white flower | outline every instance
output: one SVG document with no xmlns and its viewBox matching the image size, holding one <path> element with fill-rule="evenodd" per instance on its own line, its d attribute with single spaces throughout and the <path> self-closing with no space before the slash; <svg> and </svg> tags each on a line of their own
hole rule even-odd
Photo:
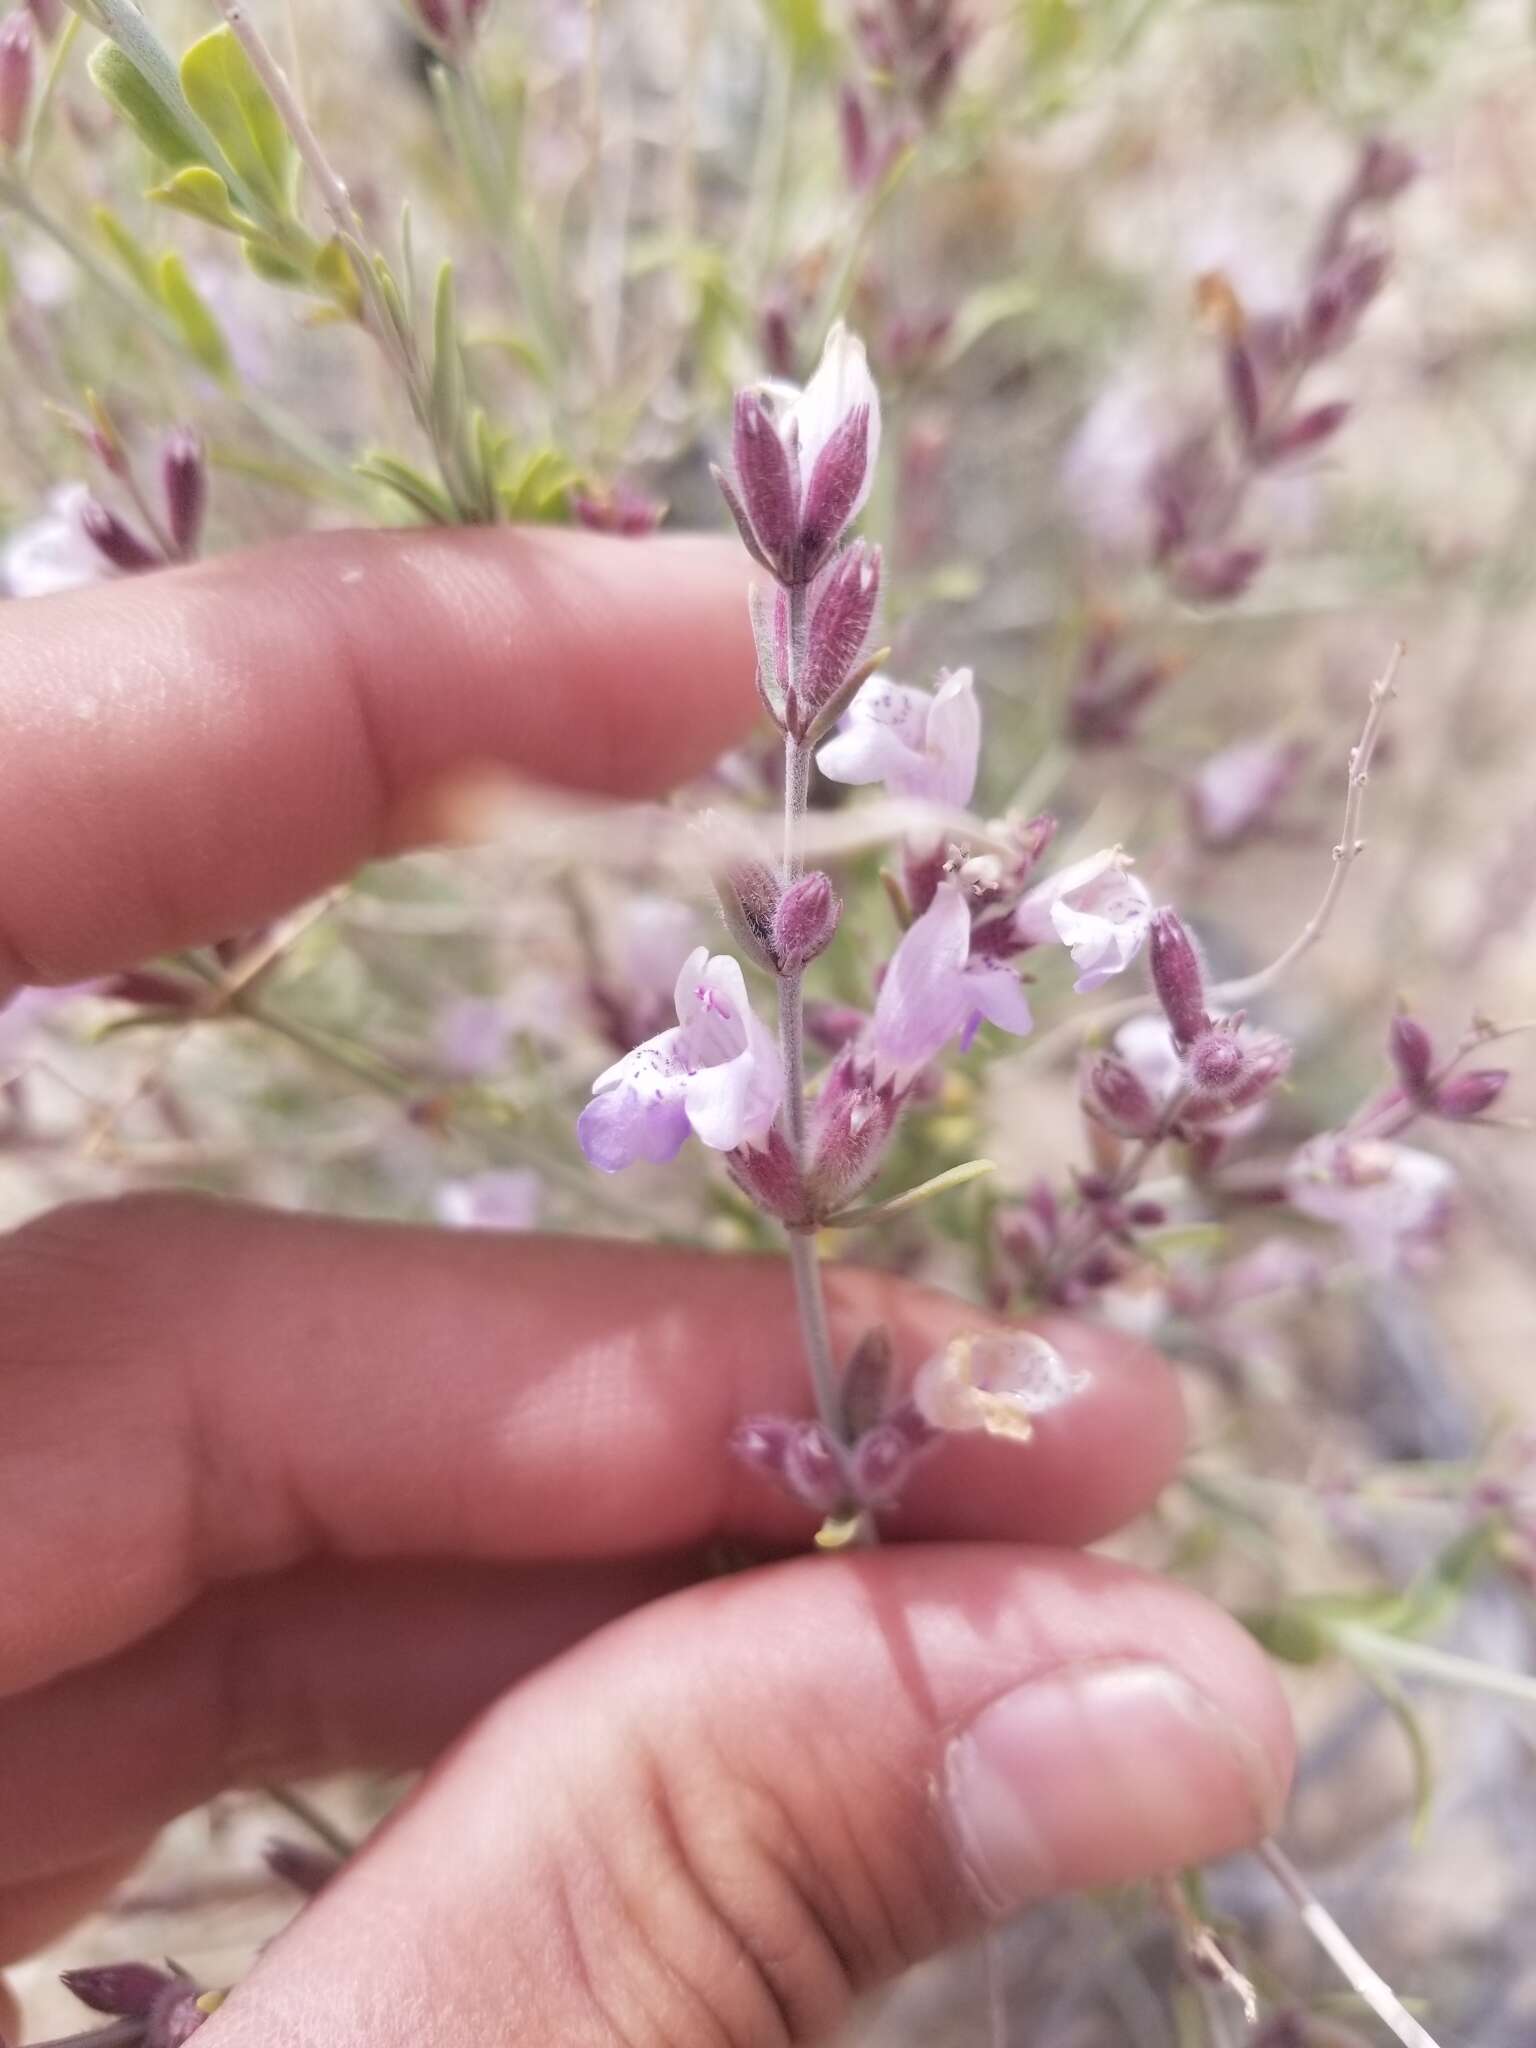
<svg viewBox="0 0 1536 2048">
<path fill-rule="evenodd" d="M 1031 944 L 1056 939 L 1066 946 L 1079 973 L 1074 988 L 1080 993 L 1096 989 L 1130 965 L 1145 943 L 1152 919 L 1152 901 L 1143 883 L 1129 871 L 1129 861 L 1118 846 L 1097 852 L 1049 877 L 1028 892 L 1013 915 L 1017 937 Z"/>
<path fill-rule="evenodd" d="M 1445 1218 L 1457 1177 L 1447 1161 L 1415 1148 L 1383 1140 L 1353 1139 L 1342 1133 L 1324 1133 L 1298 1149 L 1287 1171 L 1287 1195 L 1292 1205 L 1303 1213 L 1342 1228 L 1361 1263 L 1380 1273 L 1395 1269 L 1414 1245 L 1433 1235 Z"/>
<path fill-rule="evenodd" d="M 781 434 L 786 440 L 791 428 L 795 429 L 800 475 L 808 487 L 820 457 L 836 431 L 860 408 L 868 409 L 868 434 L 864 452 L 864 474 L 845 523 L 851 523 L 866 502 L 879 454 L 881 423 L 879 393 L 868 367 L 865 344 L 839 320 L 829 331 L 818 366 L 803 389 L 775 381 L 763 387 L 775 401 L 775 411 Z"/>
<path fill-rule="evenodd" d="M 12 533 L 0 554 L 0 578 L 7 594 L 14 598 L 44 596 L 109 580 L 115 572 L 87 537 L 81 517 L 91 495 L 83 485 L 69 485 L 52 493 L 46 513 Z"/>
<path fill-rule="evenodd" d="M 932 1428 L 953 1432 L 981 1432 L 1023 1442 L 1033 1434 L 1033 1417 L 1064 1404 L 1088 1386 L 1088 1374 L 1072 1366 L 1044 1339 L 1026 1332 L 996 1332 L 960 1334 L 917 1372 L 912 1391 L 916 1407 Z"/>
<path fill-rule="evenodd" d="M 976 783 L 981 731 L 971 669 L 942 674 L 934 694 L 895 682 L 882 674 L 871 676 L 854 697 L 841 730 L 818 751 L 818 766 L 829 779 L 851 785 L 883 781 L 892 794 L 961 808 L 970 801 Z"/>
<path fill-rule="evenodd" d="M 676 980 L 674 996 L 679 1025 L 641 1044 L 596 1079 L 592 1099 L 579 1120 L 578 1135 L 589 1162 L 610 1173 L 641 1160 L 660 1164 L 674 1157 L 692 1130 L 707 1147 L 724 1152 L 763 1145 L 783 1099 L 784 1077 L 777 1043 L 750 1008 L 741 967 L 730 955 L 711 956 L 700 946 L 689 956 Z"/>
</svg>

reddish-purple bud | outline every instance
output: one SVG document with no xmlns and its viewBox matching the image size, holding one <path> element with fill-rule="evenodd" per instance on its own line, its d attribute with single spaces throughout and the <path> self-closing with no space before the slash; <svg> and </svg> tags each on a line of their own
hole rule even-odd
<svg viewBox="0 0 1536 2048">
<path fill-rule="evenodd" d="M 166 1992 L 150 2016 L 144 2037 L 143 2048 L 180 2048 L 210 2015 L 198 2002 L 204 1994 L 196 1984 L 185 1982 Z"/>
<path fill-rule="evenodd" d="M 870 408 L 858 404 L 840 421 L 823 446 L 807 484 L 799 537 L 802 578 L 813 576 L 841 538 L 863 494 L 869 457 Z"/>
<path fill-rule="evenodd" d="M 1479 1117 L 1486 1113 L 1501 1096 L 1510 1078 L 1509 1070 L 1476 1069 L 1456 1074 L 1434 1090 L 1433 1109 L 1435 1114 L 1451 1120 L 1465 1120 Z"/>
<path fill-rule="evenodd" d="M 1390 267 L 1389 253 L 1378 245 L 1362 242 L 1346 246 L 1316 281 L 1308 298 L 1304 321 L 1304 344 L 1314 357 L 1336 352 L 1351 339 L 1365 311 L 1382 288 Z"/>
<path fill-rule="evenodd" d="M 735 398 L 733 450 L 737 490 L 761 559 L 784 581 L 792 580 L 799 526 L 799 494 L 788 451 L 771 415 L 756 391 L 744 391 Z"/>
<path fill-rule="evenodd" d="M 1332 437 L 1342 426 L 1352 410 L 1348 401 L 1334 401 L 1319 405 L 1287 421 L 1264 436 L 1258 452 L 1261 461 L 1270 464 L 1278 463 L 1312 451 Z"/>
<path fill-rule="evenodd" d="M 725 922 L 736 944 L 761 967 L 776 973 L 779 963 L 774 940 L 774 928 L 782 889 L 776 872 L 761 860 L 745 856 L 714 877 L 714 884 Z"/>
<path fill-rule="evenodd" d="M 61 1972 L 61 1981 L 76 1998 L 96 2012 L 127 2018 L 147 2018 L 162 1993 L 179 1981 L 170 1972 L 137 1962 L 85 1967 Z"/>
<path fill-rule="evenodd" d="M 875 1325 L 861 1337 L 844 1372 L 840 1392 L 843 1431 L 847 1440 L 855 1441 L 883 1420 L 886 1412 L 894 1362 L 889 1331 L 882 1325 Z"/>
<path fill-rule="evenodd" d="M 1407 1093 L 1415 1099 L 1423 1094 L 1434 1064 L 1434 1045 L 1429 1033 L 1422 1024 L 1404 1011 L 1393 1017 L 1389 1030 L 1388 1051 L 1393 1065 Z"/>
<path fill-rule="evenodd" d="M 1134 1139 L 1148 1139 L 1157 1132 L 1160 1122 L 1160 1109 L 1135 1071 L 1122 1058 L 1105 1052 L 1089 1061 L 1080 1078 L 1080 1100 L 1086 1114 L 1118 1135 Z"/>
<path fill-rule="evenodd" d="M 1292 1056 L 1290 1045 L 1275 1034 L 1252 1031 L 1241 1033 L 1231 1025 L 1220 1024 L 1198 1037 L 1187 1053 L 1186 1070 L 1191 1094 L 1181 1114 L 1188 1119 L 1207 1120 L 1226 1116 L 1259 1102 L 1289 1072 Z"/>
<path fill-rule="evenodd" d="M 664 502 L 621 482 L 601 490 L 579 491 L 572 494 L 571 509 L 578 523 L 588 530 L 626 537 L 643 537 L 657 531 L 668 509 Z"/>
<path fill-rule="evenodd" d="M 42 40 L 51 44 L 63 23 L 64 10 L 62 0 L 25 0 Z"/>
<path fill-rule="evenodd" d="M 801 877 L 780 898 L 773 926 L 773 951 L 782 972 L 792 974 L 802 969 L 824 951 L 836 933 L 843 907 L 828 876 L 818 869 Z"/>
<path fill-rule="evenodd" d="M 103 504 L 93 498 L 85 503 L 81 515 L 82 527 L 91 543 L 110 564 L 126 572 L 134 573 L 163 566 L 162 557 L 125 522 Z"/>
<path fill-rule="evenodd" d="M 1264 561 L 1264 550 L 1251 546 L 1200 545 L 1179 551 L 1167 563 L 1168 580 L 1175 594 L 1191 603 L 1212 603 L 1232 601 L 1246 589 Z"/>
<path fill-rule="evenodd" d="M 1364 144 L 1354 180 L 1353 191 L 1357 203 L 1384 204 L 1390 202 L 1418 177 L 1420 169 L 1419 159 L 1404 146 L 1384 137 L 1372 137 Z"/>
<path fill-rule="evenodd" d="M 882 559 L 879 547 L 857 540 L 831 564 L 815 595 L 807 639 L 806 655 L 798 690 L 797 716 L 802 727 L 833 707 L 840 691 L 851 679 L 867 643 L 879 599 Z"/>
<path fill-rule="evenodd" d="M 855 1041 L 869 1024 L 868 1014 L 852 1006 L 812 1000 L 805 1005 L 805 1028 L 808 1041 L 828 1054 L 839 1054 Z"/>
<path fill-rule="evenodd" d="M 848 1048 L 828 1070 L 814 1107 L 807 1174 L 809 1202 L 813 1214 L 822 1217 L 835 1213 L 874 1177 L 898 1119 L 901 1101 L 889 1084 L 878 1086 L 855 1048 Z"/>
<path fill-rule="evenodd" d="M 843 1509 L 849 1502 L 849 1486 L 843 1452 L 820 1423 L 772 1416 L 750 1418 L 737 1427 L 731 1438 L 732 1453 L 742 1462 L 795 1498 L 823 1515 Z"/>
<path fill-rule="evenodd" d="M 785 1223 L 800 1226 L 809 1220 L 805 1187 L 795 1155 L 782 1133 L 774 1127 L 761 1147 L 740 1147 L 726 1156 L 727 1167 L 734 1181 L 756 1206 Z"/>
<path fill-rule="evenodd" d="M 342 1870 L 342 1861 L 336 1855 L 275 1836 L 263 1846 L 263 1859 L 273 1875 L 308 1897 L 316 1896 Z"/>
<path fill-rule="evenodd" d="M 869 1508 L 887 1507 L 896 1500 L 926 1446 L 915 1444 L 909 1434 L 892 1420 L 878 1425 L 858 1439 L 848 1456 L 848 1474 L 852 1493 L 859 1504 Z"/>
<path fill-rule="evenodd" d="M 1261 415 L 1261 405 L 1258 378 L 1252 353 L 1242 338 L 1233 338 L 1226 346 L 1224 364 L 1229 402 L 1240 439 L 1245 446 L 1251 446 L 1256 439 Z"/>
<path fill-rule="evenodd" d="M 1210 1028 L 1205 1008 L 1203 970 L 1193 943 L 1177 914 L 1168 909 L 1156 912 L 1150 926 L 1149 950 L 1152 981 L 1178 1049 L 1184 1050 Z"/>
<path fill-rule="evenodd" d="M 845 174 L 851 187 L 858 192 L 866 191 L 874 181 L 877 161 L 872 142 L 868 118 L 862 99 L 852 87 L 844 86 L 839 97 L 838 108 L 839 128 Z"/>
<path fill-rule="evenodd" d="M 776 295 L 765 304 L 759 317 L 759 343 L 765 367 L 775 377 L 793 381 L 795 368 L 795 348 L 790 313 L 783 297 Z"/>
<path fill-rule="evenodd" d="M 18 12 L 11 15 L 0 28 L 0 147 L 10 154 L 18 151 L 25 137 L 32 103 L 35 73 L 35 39 L 33 19 L 27 12 Z"/>
<path fill-rule="evenodd" d="M 163 456 L 162 475 L 169 530 L 179 556 L 185 560 L 195 557 L 201 536 L 207 501 L 207 463 L 200 439 L 190 431 L 178 430 L 168 439 Z"/>
</svg>

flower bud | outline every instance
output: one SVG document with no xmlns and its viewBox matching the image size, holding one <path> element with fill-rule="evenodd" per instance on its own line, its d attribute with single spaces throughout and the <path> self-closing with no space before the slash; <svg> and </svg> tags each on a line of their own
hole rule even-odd
<svg viewBox="0 0 1536 2048">
<path fill-rule="evenodd" d="M 0 28 L 0 149 L 13 155 L 25 139 L 32 102 L 35 76 L 34 33 L 33 18 L 24 11 L 11 15 Z"/>
<path fill-rule="evenodd" d="M 877 1084 L 867 1061 L 851 1048 L 833 1062 L 814 1105 L 807 1174 L 808 1200 L 813 1216 L 833 1215 L 873 1178 L 894 1129 L 903 1100 L 892 1083 Z"/>
<path fill-rule="evenodd" d="M 1390 267 L 1389 252 L 1375 243 L 1359 242 L 1346 247 L 1327 267 L 1311 288 L 1304 317 L 1305 348 L 1315 357 L 1335 353 L 1351 339 L 1365 311 L 1382 288 Z"/>
<path fill-rule="evenodd" d="M 872 141 L 868 117 L 862 98 L 852 87 L 845 85 L 839 95 L 838 116 L 844 171 L 849 184 L 856 193 L 866 191 L 875 182 L 877 160 Z"/>
<path fill-rule="evenodd" d="M 740 510 L 745 512 L 748 530 L 742 534 L 757 559 L 784 581 L 789 580 L 798 538 L 797 488 L 788 450 L 760 395 L 754 391 L 739 392 L 734 407 L 733 456 Z M 727 499 L 735 513 L 738 509 L 727 489 Z"/>
<path fill-rule="evenodd" d="M 1313 408 L 1280 425 L 1264 436 L 1257 450 L 1261 461 L 1272 464 L 1290 459 L 1319 447 L 1336 433 L 1352 411 L 1349 401 L 1332 401 Z"/>
<path fill-rule="evenodd" d="M 193 558 L 197 553 L 207 503 L 207 463 L 201 443 L 195 434 L 184 430 L 173 434 L 165 446 L 162 468 L 163 486 L 170 533 L 179 555 L 184 560 Z"/>
<path fill-rule="evenodd" d="M 713 879 L 724 920 L 736 944 L 760 966 L 771 972 L 779 971 L 773 931 L 781 893 L 778 877 L 766 862 L 754 857 L 741 857 Z"/>
<path fill-rule="evenodd" d="M 27 7 L 33 18 L 40 36 L 45 43 L 51 43 L 57 35 L 62 25 L 64 14 L 63 0 L 26 0 Z"/>
<path fill-rule="evenodd" d="M 108 562 L 122 571 L 133 573 L 162 566 L 161 556 L 117 515 L 93 497 L 87 501 L 81 512 L 81 523 L 89 541 Z"/>
<path fill-rule="evenodd" d="M 1169 560 L 1167 572 L 1170 585 L 1176 595 L 1191 603 L 1213 603 L 1230 601 L 1243 593 L 1264 561 L 1264 550 L 1255 547 L 1208 545 L 1182 550 Z"/>
<path fill-rule="evenodd" d="M 797 973 L 827 948 L 838 928 L 842 906 L 826 873 L 814 870 L 792 885 L 779 901 L 773 927 L 772 950 L 782 973 Z"/>
<path fill-rule="evenodd" d="M 823 446 L 807 484 L 799 535 L 803 576 L 812 576 L 841 538 L 864 495 L 869 465 L 871 412 L 867 405 L 856 405 L 846 413 Z"/>
<path fill-rule="evenodd" d="M 1501 1096 L 1510 1078 L 1509 1070 L 1478 1069 L 1456 1074 L 1434 1091 L 1432 1106 L 1435 1114 L 1450 1120 L 1468 1120 L 1484 1115 Z"/>
<path fill-rule="evenodd" d="M 1404 1088 L 1411 1097 L 1417 1098 L 1424 1092 L 1434 1061 L 1433 1041 L 1424 1026 L 1406 1012 L 1400 1012 L 1393 1018 L 1389 1031 L 1388 1049 L 1390 1057 Z"/>
<path fill-rule="evenodd" d="M 875 1325 L 861 1337 L 844 1372 L 840 1390 L 840 1403 L 845 1437 L 854 1442 L 877 1425 L 885 1415 L 893 1369 L 893 1356 L 889 1331 L 882 1325 Z"/>
<path fill-rule="evenodd" d="M 808 1203 L 804 1183 L 794 1152 L 781 1132 L 775 1126 L 762 1146 L 743 1146 L 726 1155 L 727 1168 L 735 1182 L 757 1207 L 787 1224 L 798 1227 L 808 1221 Z"/>
<path fill-rule="evenodd" d="M 664 502 L 621 482 L 605 488 L 573 492 L 571 499 L 571 509 L 578 523 L 588 530 L 626 537 L 641 537 L 652 534 L 660 525 L 668 508 Z"/>
<path fill-rule="evenodd" d="M 740 1423 L 730 1439 L 731 1450 L 739 1460 L 803 1504 L 826 1516 L 849 1505 L 850 1487 L 843 1451 L 819 1422 L 762 1415 Z"/>
<path fill-rule="evenodd" d="M 852 676 L 867 643 L 879 598 L 882 559 L 879 547 L 857 540 L 831 565 L 816 597 L 809 624 L 805 659 L 798 687 L 797 724 L 804 729 L 826 708 Z"/>
<path fill-rule="evenodd" d="M 1353 193 L 1358 203 L 1385 204 L 1397 197 L 1420 173 L 1419 159 L 1404 146 L 1384 137 L 1371 137 L 1364 144 L 1354 180 Z"/>
<path fill-rule="evenodd" d="M 1142 1081 L 1126 1061 L 1106 1052 L 1089 1061 L 1081 1076 L 1079 1086 L 1082 1107 L 1089 1117 L 1125 1138 L 1144 1139 L 1152 1137 L 1160 1126 L 1160 1110 Z"/>
<path fill-rule="evenodd" d="M 777 292 L 763 305 L 758 322 L 759 345 L 764 363 L 772 376 L 787 380 L 793 377 L 795 365 L 794 337 L 789 308 L 783 295 Z"/>
<path fill-rule="evenodd" d="M 284 1838 L 273 1837 L 263 1846 L 263 1859 L 271 1873 L 309 1898 L 317 1895 L 343 1867 L 340 1858 L 328 1852 L 314 1849 Z"/>
<path fill-rule="evenodd" d="M 76 1998 L 96 2012 L 124 2018 L 146 2018 L 162 1993 L 177 1981 L 169 1972 L 143 1963 L 129 1962 L 79 1968 L 62 1972 L 61 1981 Z"/>
<path fill-rule="evenodd" d="M 912 1434 L 893 1420 L 881 1423 L 861 1436 L 847 1458 L 849 1482 L 856 1502 L 869 1509 L 889 1506 L 896 1500 L 924 1450 L 937 1441 L 937 1432 L 930 1431 L 913 1408 L 913 1415 L 926 1431 L 927 1442 L 915 1442 Z"/>
<path fill-rule="evenodd" d="M 1195 947 L 1179 917 L 1169 909 L 1155 913 L 1151 923 L 1149 943 L 1151 972 L 1154 986 L 1178 1049 L 1183 1050 L 1210 1028 L 1205 1009 L 1203 973 Z"/>
<path fill-rule="evenodd" d="M 1257 436 L 1261 414 L 1261 401 L 1257 373 L 1251 351 L 1241 337 L 1233 337 L 1225 347 L 1224 364 L 1229 401 L 1240 439 L 1244 446 L 1252 446 Z"/>
<path fill-rule="evenodd" d="M 1182 1114 L 1200 1120 L 1226 1116 L 1255 1104 L 1289 1072 L 1292 1057 L 1290 1045 L 1273 1033 L 1242 1031 L 1232 1024 L 1221 1024 L 1200 1035 L 1187 1052 L 1186 1071 L 1191 1097 Z"/>
</svg>

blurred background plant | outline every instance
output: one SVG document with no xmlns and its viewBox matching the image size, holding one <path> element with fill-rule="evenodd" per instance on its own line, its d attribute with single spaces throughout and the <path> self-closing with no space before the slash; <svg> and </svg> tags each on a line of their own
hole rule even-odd
<svg viewBox="0 0 1536 2048">
<path fill-rule="evenodd" d="M 886 448 L 863 529 L 883 546 L 886 666 L 908 683 L 970 663 L 987 710 L 979 811 L 1057 818 L 1056 866 L 1118 841 L 1203 940 L 1210 977 L 1295 1050 L 1264 1123 L 1185 1129 L 1128 1200 L 1139 1116 L 1178 1062 L 1146 1006 L 1086 998 L 1062 1024 L 1063 955 L 1031 955 L 1036 1037 L 984 1039 L 907 1118 L 876 1197 L 987 1155 L 999 1170 L 832 1245 L 1015 1307 L 1054 1298 L 1146 1331 L 1182 1360 L 1195 1429 L 1184 1479 L 1122 1548 L 1223 1598 L 1289 1666 L 1307 1746 L 1287 1842 L 1334 1912 L 1445 2039 L 1516 2048 L 1536 2031 L 1536 1967 L 1522 1934 L 1536 1901 L 1536 1437 L 1528 1365 L 1536 1330 L 1536 1168 L 1520 1127 L 1532 1094 L 1518 1030 L 1536 1015 L 1536 816 L 1526 682 L 1536 481 L 1533 22 L 1513 0 L 1252 0 L 351 0 L 326 10 L 35 0 L 0 26 L 0 293 L 6 345 L 0 575 L 16 599 L 326 524 L 548 519 L 623 533 L 721 523 L 708 468 L 728 447 L 731 391 L 761 372 L 802 381 L 839 315 L 865 335 L 884 400 Z M 706 873 L 622 817 L 555 833 L 510 815 L 498 843 L 379 868 L 280 925 L 83 990 L 26 993 L 0 1016 L 0 1216 L 12 1222 L 61 1197 L 172 1183 L 360 1214 L 654 1234 L 721 1247 L 770 1245 L 763 1219 L 699 1158 L 610 1184 L 581 1165 L 572 1125 L 594 1071 L 665 1023 L 677 962 L 719 930 Z M 1272 1876 L 1242 1861 L 1207 1874 L 1186 1896 L 1077 1900 L 1032 1916 L 996 1952 L 917 1972 L 859 2038 L 966 2044 L 1006 2017 L 1032 2048 L 1211 2042 L 1301 2048 L 1380 2038 L 1306 1944 Z M 227 1982 L 284 1908 L 254 1849 L 259 1801 L 186 1820 L 64 1962 L 175 1952 L 207 1983 Z M 837 784 L 816 782 L 812 826 L 843 827 L 844 942 L 809 972 L 810 1029 L 831 1050 L 892 931 L 884 863 Z M 1339 821 L 1370 685 L 1399 637 L 1409 649 L 1373 758 L 1366 847 Z M 774 750 L 749 744 L 693 795 L 718 806 L 773 802 Z M 1262 1999 L 1256 2030 L 1180 1926 L 1204 1914 Z M 82 2023 L 47 1958 L 22 1979 L 39 2033 Z M 1268 971 L 1348 872 L 1320 939 L 1279 978 Z M 353 1785 L 328 1796 L 358 1826 L 386 1795 Z"/>
</svg>

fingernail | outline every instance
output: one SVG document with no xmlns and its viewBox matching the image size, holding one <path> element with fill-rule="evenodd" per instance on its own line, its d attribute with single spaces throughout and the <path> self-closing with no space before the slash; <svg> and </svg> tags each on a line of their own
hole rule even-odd
<svg viewBox="0 0 1536 2048">
<path fill-rule="evenodd" d="M 1081 1667 L 1034 1680 L 989 1704 L 950 1744 L 945 1760 L 943 1792 L 965 1871 L 989 1912 L 1002 1915 L 1050 1893 L 1106 1884 L 1222 1854 L 1262 1834 L 1277 1816 L 1282 1792 L 1260 1743 L 1179 1673 L 1152 1662 Z"/>
</svg>

